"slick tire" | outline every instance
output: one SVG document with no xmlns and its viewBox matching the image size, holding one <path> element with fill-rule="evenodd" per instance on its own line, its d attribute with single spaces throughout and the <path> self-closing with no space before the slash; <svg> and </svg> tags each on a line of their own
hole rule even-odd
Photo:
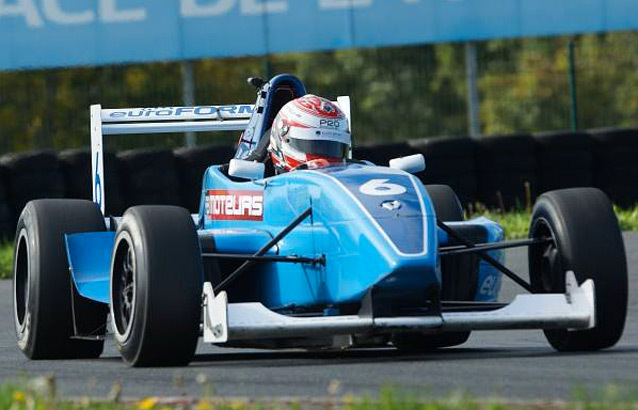
<svg viewBox="0 0 638 410">
<path fill-rule="evenodd" d="M 74 334 L 72 304 L 72 288 L 65 246 L 64 234 L 86 232 L 105 231 L 104 220 L 97 206 L 90 201 L 78 200 L 46 199 L 31 201 L 26 205 L 18 221 L 14 252 L 13 294 L 14 298 L 14 319 L 19 347 L 29 359 L 55 359 L 94 358 L 99 357 L 103 349 L 103 340 L 92 341 L 71 339 Z M 90 319 L 97 328 L 106 324 L 106 308 Z M 75 305 L 75 309 L 83 308 Z"/>
<path fill-rule="evenodd" d="M 398 333 L 393 335 L 392 342 L 398 349 L 408 351 L 429 351 L 445 347 L 460 345 L 466 342 L 470 335 L 470 330 L 461 332 L 451 332 L 434 335 L 426 335 L 419 333 Z M 448 185 L 425 185 L 426 190 L 433 204 L 437 218 L 445 222 L 464 221 L 464 211 L 455 193 Z M 459 295 L 459 290 L 451 285 L 459 281 L 457 277 L 469 271 L 466 265 L 473 261 L 459 257 L 441 262 L 442 279 L 443 283 L 442 294 L 442 299 L 447 300 L 453 299 L 457 300 L 462 299 L 472 300 L 473 292 L 468 293 L 469 289 L 461 290 L 464 296 Z"/>
<path fill-rule="evenodd" d="M 613 346 L 622 335 L 626 318 L 628 290 L 627 264 L 622 235 L 610 201 L 603 192 L 595 188 L 576 188 L 549 192 L 541 195 L 534 208 L 529 233 L 529 238 L 553 238 L 554 242 L 541 246 L 531 247 L 529 251 L 529 268 L 532 287 L 536 293 L 565 293 L 565 272 L 570 270 L 574 272 L 580 285 L 587 279 L 593 279 L 595 290 L 596 325 L 593 329 L 573 331 L 567 330 L 545 330 L 546 339 L 557 351 L 591 351 Z"/>
<path fill-rule="evenodd" d="M 171 206 L 138 206 L 129 209 L 124 215 L 117 232 L 111 262 L 111 322 L 116 346 L 125 362 L 133 367 L 179 366 L 188 364 L 193 358 L 199 334 L 201 300 L 203 277 L 202 259 L 196 230 L 190 214 L 183 208 Z"/>
<path fill-rule="evenodd" d="M 446 185 L 441 185 L 433 184 L 431 185 L 426 185 L 425 188 L 432 201 L 437 218 L 445 222 L 464 221 L 464 212 L 460 202 L 452 188 Z"/>
</svg>

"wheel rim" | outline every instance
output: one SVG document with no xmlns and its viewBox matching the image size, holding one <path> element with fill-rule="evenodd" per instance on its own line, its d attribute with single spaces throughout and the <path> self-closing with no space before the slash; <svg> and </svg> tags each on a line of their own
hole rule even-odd
<svg viewBox="0 0 638 410">
<path fill-rule="evenodd" d="M 26 325 L 28 316 L 29 290 L 29 279 L 30 273 L 28 255 L 28 243 L 25 230 L 22 230 L 19 235 L 18 244 L 16 251 L 14 271 L 14 307 L 15 321 L 18 333 L 23 333 Z"/>
<path fill-rule="evenodd" d="M 546 293 L 550 293 L 561 292 L 564 284 L 560 258 L 560 251 L 556 242 L 555 237 L 550 224 L 544 218 L 539 218 L 534 224 L 531 237 L 536 238 L 551 238 L 552 240 L 542 244 L 537 245 L 530 249 L 533 254 L 533 260 L 538 261 L 534 269 L 536 274 L 532 280 L 532 284 L 537 292 Z"/>
<path fill-rule="evenodd" d="M 122 238 L 116 245 L 116 251 L 113 263 L 113 269 L 111 281 L 112 286 L 111 305 L 111 312 L 115 327 L 114 330 L 118 339 L 126 340 L 130 333 L 134 317 L 136 297 L 136 263 L 134 250 L 128 238 Z"/>
</svg>

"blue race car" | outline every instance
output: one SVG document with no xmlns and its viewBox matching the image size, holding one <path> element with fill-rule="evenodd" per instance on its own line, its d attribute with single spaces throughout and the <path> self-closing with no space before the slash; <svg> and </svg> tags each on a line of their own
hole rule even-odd
<svg viewBox="0 0 638 410">
<path fill-rule="evenodd" d="M 627 303 L 627 268 L 621 232 L 609 201 L 601 191 L 589 187 L 544 193 L 535 204 L 528 239 L 506 241 L 500 225 L 483 217 L 467 221 L 455 193 L 445 185 L 424 186 L 412 173 L 425 168 L 422 155 L 393 159 L 390 167 L 372 164 L 364 158 L 274 175 L 266 166 L 268 132 L 277 113 L 287 102 L 307 94 L 303 83 L 293 75 L 279 75 L 268 82 L 252 79 L 258 95 L 255 105 L 244 105 L 103 110 L 99 105 L 91 107 L 93 201 L 52 199 L 31 201 L 20 215 L 15 242 L 14 281 L 14 314 L 19 348 L 31 359 L 91 358 L 100 356 L 108 327 L 125 362 L 133 366 L 185 365 L 193 359 L 198 339 L 221 346 L 276 348 L 332 348 L 388 346 L 409 350 L 426 350 L 463 344 L 473 330 L 543 329 L 551 345 L 560 351 L 593 350 L 614 346 L 623 332 Z M 191 215 L 185 209 L 171 206 L 134 206 L 119 217 L 104 215 L 103 135 L 219 130 L 243 130 L 238 151 L 230 163 L 211 166 L 203 177 L 199 214 Z M 529 247 L 529 283 L 503 265 L 503 249 L 520 246 Z M 500 303 L 498 297 L 502 277 L 512 279 L 528 292 L 507 303 Z M 350 117 L 350 98 L 338 97 L 336 104 Z"/>
</svg>

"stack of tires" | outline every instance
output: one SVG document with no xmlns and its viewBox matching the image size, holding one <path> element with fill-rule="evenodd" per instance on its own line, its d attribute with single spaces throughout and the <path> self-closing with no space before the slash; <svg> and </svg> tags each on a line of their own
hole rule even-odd
<svg viewBox="0 0 638 410">
<path fill-rule="evenodd" d="M 92 176 L 91 153 L 90 149 L 70 149 L 60 153 L 59 157 L 62 171 L 66 184 L 66 197 L 78 199 L 92 199 Z M 112 153 L 104 153 L 104 168 L 105 210 L 107 215 L 122 215 L 124 211 L 124 204 L 122 196 L 120 192 L 119 171 L 119 163 L 116 156 Z"/>
<path fill-rule="evenodd" d="M 140 149 L 126 151 L 118 153 L 120 184 L 125 209 L 135 205 L 146 205 L 150 204 L 165 205 L 181 205 L 179 182 L 176 161 L 172 151 L 163 149 Z"/>
<path fill-rule="evenodd" d="M 235 153 L 235 149 L 232 146 L 208 145 L 199 147 L 177 149 L 174 152 L 180 184 L 180 192 L 182 200 L 182 206 L 186 207 L 192 213 L 197 213 L 199 209 L 203 178 L 207 168 L 213 165 L 219 165 L 228 163 Z"/>
<path fill-rule="evenodd" d="M 537 188 L 535 148 L 535 142 L 531 135 L 524 134 L 518 135 L 502 135 L 484 136 L 476 139 L 476 162 L 478 177 L 478 201 L 492 208 L 497 208 L 503 210 L 513 209 L 529 205 L 534 200 Z"/>
<path fill-rule="evenodd" d="M 0 241 L 13 239 L 14 231 L 14 217 L 8 202 L 6 186 L 7 181 L 5 169 L 0 167 Z"/>
<path fill-rule="evenodd" d="M 33 199 L 46 198 L 63 198 L 65 194 L 65 186 L 58 157 L 53 151 L 34 151 L 32 152 L 6 154 L 0 158 L 0 165 L 3 169 L 5 179 L 6 197 L 6 203 L 9 209 L 4 211 L 6 218 L 9 214 L 11 226 L 9 232 L 13 231 L 17 219 L 27 202 Z M 0 208 L 0 219 L 3 212 Z"/>
<path fill-rule="evenodd" d="M 389 143 L 370 145 L 363 145 L 359 146 L 355 145 L 353 149 L 353 158 L 360 160 L 364 160 L 369 161 L 379 166 L 388 166 L 391 159 L 415 154 L 420 152 L 408 144 L 404 142 L 399 143 Z"/>
<path fill-rule="evenodd" d="M 436 137 L 411 141 L 410 145 L 425 156 L 426 169 L 422 176 L 423 184 L 438 184 L 450 186 L 454 191 L 463 205 L 474 203 L 477 198 L 477 187 L 475 153 L 475 143 L 470 137 Z"/>
<path fill-rule="evenodd" d="M 559 131 L 534 134 L 534 139 L 536 143 L 538 189 L 539 193 L 557 189 L 593 186 L 593 179 L 592 166 L 593 162 L 592 141 L 588 133 L 577 132 Z"/>
<path fill-rule="evenodd" d="M 589 131 L 594 143 L 594 184 L 607 193 L 615 203 L 621 206 L 631 206 L 638 202 L 638 129 L 597 129 Z"/>
</svg>

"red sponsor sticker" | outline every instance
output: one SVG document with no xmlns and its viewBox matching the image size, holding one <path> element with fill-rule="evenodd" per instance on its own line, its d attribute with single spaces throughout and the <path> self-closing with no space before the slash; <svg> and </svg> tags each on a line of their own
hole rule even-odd
<svg viewBox="0 0 638 410">
<path fill-rule="evenodd" d="M 238 220 L 263 221 L 263 192 L 250 190 L 207 190 L 205 202 L 205 211 L 207 220 Z"/>
</svg>

